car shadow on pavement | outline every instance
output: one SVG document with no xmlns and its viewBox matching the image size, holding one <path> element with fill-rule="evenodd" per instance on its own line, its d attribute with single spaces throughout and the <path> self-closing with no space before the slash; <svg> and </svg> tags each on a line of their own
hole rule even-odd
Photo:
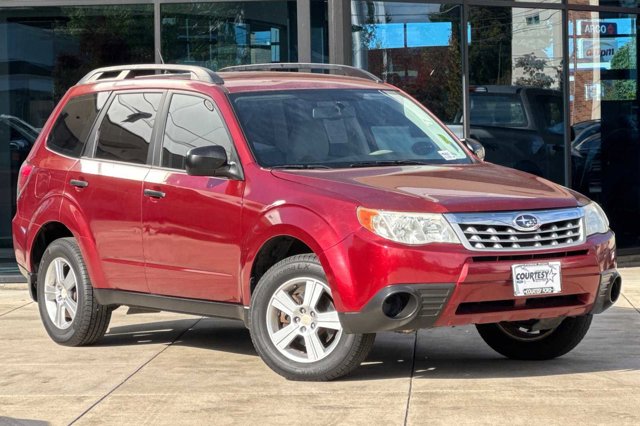
<svg viewBox="0 0 640 426">
<path fill-rule="evenodd" d="M 520 361 L 507 359 L 496 353 L 483 342 L 473 326 L 424 330 L 418 332 L 416 345 L 416 333 L 379 333 L 371 353 L 359 368 L 342 380 L 377 380 L 408 377 L 418 378 L 441 379 L 515 378 L 613 371 L 640 371 L 640 316 L 637 311 L 631 308 L 614 307 L 604 315 L 595 317 L 589 332 L 581 344 L 569 354 L 553 360 L 543 361 Z M 206 318 L 191 318 L 111 327 L 98 346 L 113 346 L 160 343 L 199 348 L 208 351 L 219 351 L 244 355 L 257 356 L 248 331 L 240 321 Z"/>
<path fill-rule="evenodd" d="M 123 346 L 145 344 L 171 344 L 175 346 L 187 346 L 210 350 L 222 351 L 232 353 L 257 356 L 250 339 L 249 332 L 240 321 L 208 318 L 191 318 L 166 321 L 150 322 L 110 327 L 106 335 L 95 346 Z"/>
</svg>

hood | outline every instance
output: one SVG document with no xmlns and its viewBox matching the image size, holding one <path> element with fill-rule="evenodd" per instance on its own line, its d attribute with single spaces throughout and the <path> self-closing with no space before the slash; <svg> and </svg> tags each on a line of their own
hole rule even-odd
<svg viewBox="0 0 640 426">
<path fill-rule="evenodd" d="M 537 176 L 489 163 L 478 163 L 469 165 L 380 167 L 326 170 L 322 169 L 310 170 L 272 170 L 276 177 L 312 187 L 320 187 L 343 197 L 355 200 L 364 207 L 404 211 L 443 212 L 463 212 L 529 210 L 573 207 L 586 203 L 586 199 L 577 200 L 572 191 Z"/>
</svg>

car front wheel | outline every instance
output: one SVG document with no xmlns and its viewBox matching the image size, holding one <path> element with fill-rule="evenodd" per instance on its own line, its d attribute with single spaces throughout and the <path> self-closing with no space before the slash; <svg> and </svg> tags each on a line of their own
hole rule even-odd
<svg viewBox="0 0 640 426">
<path fill-rule="evenodd" d="M 260 280 L 252 296 L 250 319 L 251 338 L 257 351 L 266 364 L 276 372 L 290 380 L 309 380 L 324 381 L 334 379 L 349 373 L 361 363 L 371 350 L 375 339 L 375 334 L 348 334 L 343 331 L 335 308 L 331 291 L 322 268 L 316 256 L 312 254 L 304 254 L 287 258 L 270 268 Z"/>
<path fill-rule="evenodd" d="M 592 315 L 566 318 L 555 327 L 547 329 L 536 329 L 535 321 L 505 322 L 489 324 L 480 324 L 476 325 L 478 332 L 483 339 L 492 349 L 508 358 L 522 360 L 547 360 L 561 356 L 572 350 L 582 341 L 590 326 L 592 319 Z"/>
</svg>

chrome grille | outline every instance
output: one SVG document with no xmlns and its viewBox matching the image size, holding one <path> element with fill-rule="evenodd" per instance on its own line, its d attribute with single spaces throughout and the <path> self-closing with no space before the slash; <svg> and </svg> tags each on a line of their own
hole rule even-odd
<svg viewBox="0 0 640 426">
<path fill-rule="evenodd" d="M 584 241 L 584 233 L 582 227 L 582 213 L 578 208 L 568 209 L 537 211 L 450 214 L 446 215 L 458 236 L 467 248 L 478 251 L 505 251 L 536 250 L 565 247 L 576 245 Z M 538 224 L 535 229 L 527 230 L 522 228 L 515 223 L 515 219 L 523 214 L 532 215 L 538 220 Z"/>
</svg>

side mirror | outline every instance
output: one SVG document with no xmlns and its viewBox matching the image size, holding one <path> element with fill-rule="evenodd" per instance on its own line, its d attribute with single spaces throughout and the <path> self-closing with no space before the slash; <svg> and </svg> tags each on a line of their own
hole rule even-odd
<svg viewBox="0 0 640 426">
<path fill-rule="evenodd" d="M 484 161 L 485 157 L 485 149 L 483 145 L 477 140 L 472 138 L 466 138 L 462 140 L 467 146 L 480 160 Z"/>
<path fill-rule="evenodd" d="M 186 170 L 189 175 L 198 176 L 209 176 L 228 177 L 233 178 L 237 177 L 235 173 L 235 164 L 229 164 L 226 152 L 223 146 L 217 145 L 206 146 L 193 148 L 188 151 L 186 159 Z"/>
</svg>

